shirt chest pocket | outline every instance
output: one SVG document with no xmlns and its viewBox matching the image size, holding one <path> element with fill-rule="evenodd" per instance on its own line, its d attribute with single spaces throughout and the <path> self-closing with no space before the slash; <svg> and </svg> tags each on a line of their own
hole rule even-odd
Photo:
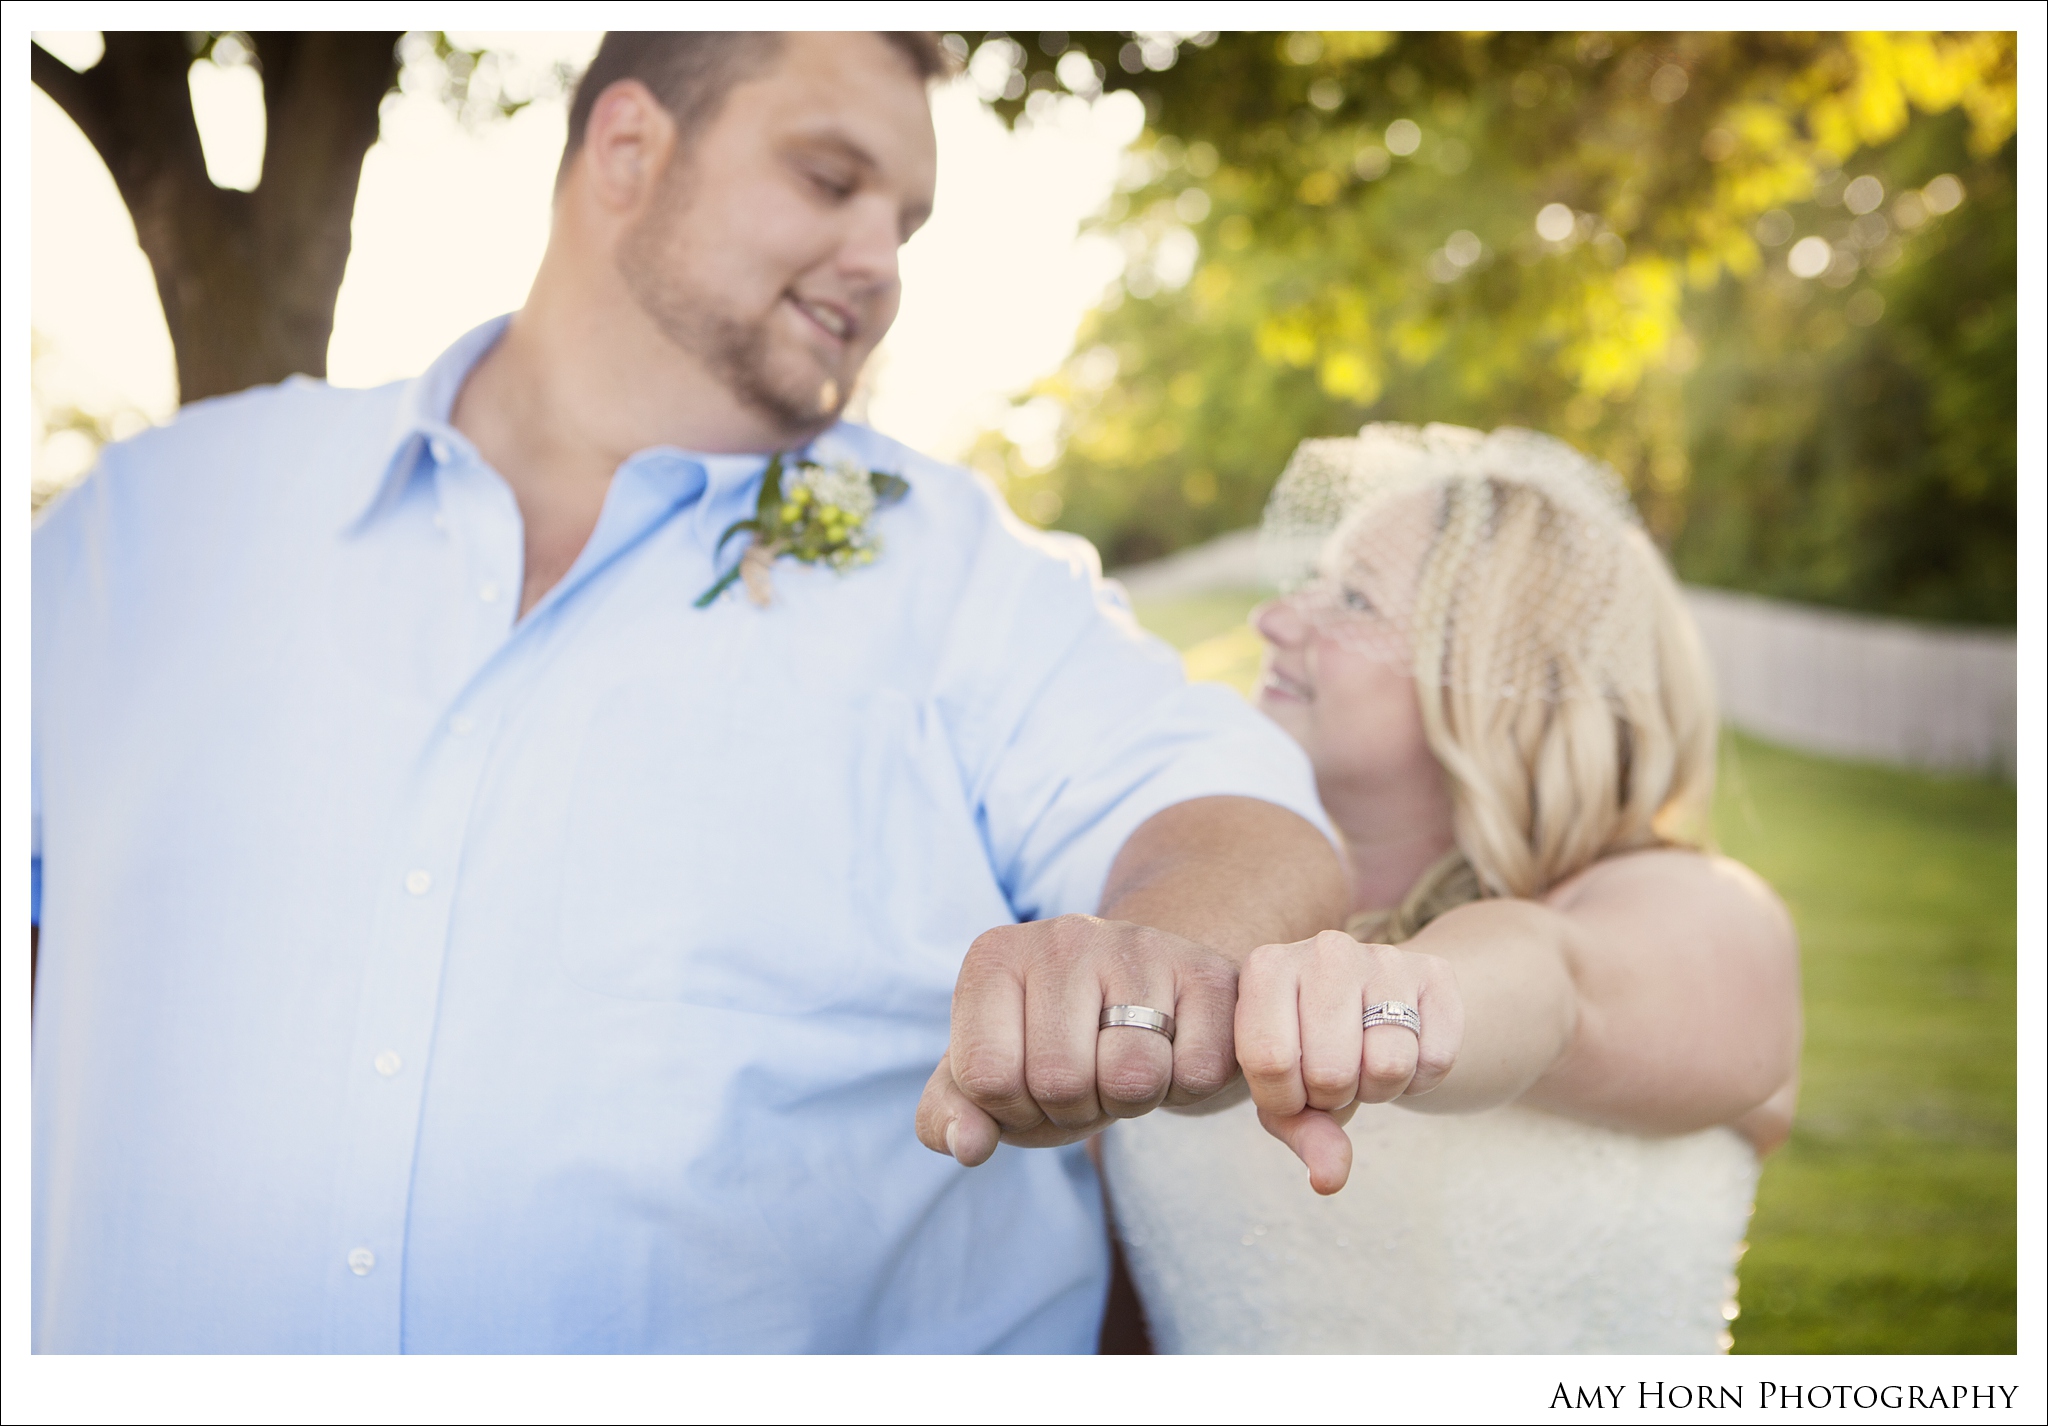
<svg viewBox="0 0 2048 1426">
<path fill-rule="evenodd" d="M 564 971 L 577 986 L 610 997 L 692 1003 L 774 1015 L 857 1008 L 943 1009 L 966 939 L 953 944 L 952 927 L 900 926 L 868 883 L 896 856 L 917 857 L 916 841 L 959 842 L 958 818 L 918 797 L 917 779 L 903 777 L 903 699 L 778 700 L 726 705 L 707 717 L 701 703 L 656 686 L 616 690 L 592 710 L 567 815 L 560 943 Z M 966 928 L 985 906 L 959 920 Z"/>
</svg>

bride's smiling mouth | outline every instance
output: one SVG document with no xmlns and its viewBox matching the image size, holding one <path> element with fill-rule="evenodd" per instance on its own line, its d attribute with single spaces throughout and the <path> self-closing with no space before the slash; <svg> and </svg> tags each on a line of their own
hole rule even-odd
<svg viewBox="0 0 2048 1426">
<path fill-rule="evenodd" d="M 1281 672 L 1278 668 L 1268 667 L 1262 675 L 1259 690 L 1260 697 L 1273 697 L 1305 703 L 1312 700 L 1313 692 L 1306 684 Z"/>
</svg>

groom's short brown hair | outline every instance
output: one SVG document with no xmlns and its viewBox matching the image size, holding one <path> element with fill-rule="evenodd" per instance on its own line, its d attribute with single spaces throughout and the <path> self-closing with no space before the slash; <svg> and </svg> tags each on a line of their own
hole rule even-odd
<svg viewBox="0 0 2048 1426">
<path fill-rule="evenodd" d="M 773 32 L 627 32 L 608 32 L 577 85 L 571 103 L 561 168 L 564 173 L 583 143 L 590 112 L 597 97 L 614 82 L 629 78 L 641 81 L 675 120 L 685 142 L 714 117 L 732 87 L 769 66 L 781 48 L 782 36 Z M 878 32 L 908 63 L 922 82 L 951 74 L 955 61 L 932 32 Z"/>
</svg>

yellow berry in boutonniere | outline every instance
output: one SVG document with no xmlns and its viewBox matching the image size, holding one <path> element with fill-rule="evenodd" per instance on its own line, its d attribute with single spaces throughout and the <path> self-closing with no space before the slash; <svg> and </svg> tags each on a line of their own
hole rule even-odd
<svg viewBox="0 0 2048 1426">
<path fill-rule="evenodd" d="M 743 581 L 753 602 L 765 606 L 771 598 L 769 569 L 775 559 L 785 554 L 807 564 L 823 563 L 842 573 L 874 562 L 881 543 L 869 525 L 874 512 L 903 498 L 909 484 L 899 475 L 867 470 L 845 459 L 826 464 L 799 458 L 791 468 L 785 493 L 783 457 L 772 457 L 764 474 L 754 517 L 734 522 L 719 538 L 717 550 L 741 530 L 753 536 L 740 561 L 695 601 L 698 608 L 706 607 L 736 581 Z"/>
</svg>

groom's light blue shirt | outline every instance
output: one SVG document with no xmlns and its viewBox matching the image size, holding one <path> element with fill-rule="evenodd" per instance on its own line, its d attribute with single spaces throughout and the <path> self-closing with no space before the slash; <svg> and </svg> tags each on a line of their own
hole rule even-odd
<svg viewBox="0 0 2048 1426">
<path fill-rule="evenodd" d="M 988 926 L 1095 908 L 1113 855 L 1133 828 L 1166 805 L 1209 793 L 1259 796 L 1321 821 L 1301 754 L 1224 688 L 1186 685 L 1173 651 L 1138 631 L 1080 542 L 1028 532 L 973 477 L 846 424 L 815 447 L 909 479 L 910 497 L 877 516 L 882 558 L 848 576 L 779 561 L 770 609 L 733 594 L 701 611 L 719 531 L 752 508 L 764 461 L 650 448 L 623 463 L 576 566 L 521 620 L 522 524 L 510 490 L 446 419 L 463 377 L 501 328 L 469 335 L 417 381 L 365 393 L 300 380 L 199 406 L 119 447 L 39 527 L 33 543 L 35 880 L 41 941 L 34 1052 L 34 1344 L 50 1351 L 1090 1351 L 1107 1281 L 1100 1190 L 1083 1153 L 1006 1149 L 970 1172 L 916 1142 L 912 1110 L 947 1040 L 949 995 L 964 950 Z"/>
</svg>

